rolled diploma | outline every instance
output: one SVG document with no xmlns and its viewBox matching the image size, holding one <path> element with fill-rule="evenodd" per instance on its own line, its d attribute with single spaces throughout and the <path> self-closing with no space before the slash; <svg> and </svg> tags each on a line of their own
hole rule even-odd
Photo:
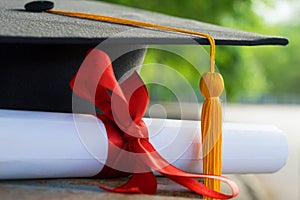
<svg viewBox="0 0 300 200">
<path fill-rule="evenodd" d="M 104 165 L 108 152 L 108 145 L 107 134 L 103 123 L 97 118 L 91 115 L 24 111 L 8 110 L 0 110 L 0 179 L 48 178 L 73 177 L 91 177 L 100 172 Z M 286 163 L 288 152 L 287 141 L 283 133 L 274 126 L 224 123 L 223 128 L 223 173 L 268 173 L 277 171 Z M 163 157 L 175 166 L 186 171 L 196 173 L 202 173 L 201 144 L 200 123 L 196 121 L 144 118 L 149 132 L 149 137 L 152 144 Z"/>
</svg>

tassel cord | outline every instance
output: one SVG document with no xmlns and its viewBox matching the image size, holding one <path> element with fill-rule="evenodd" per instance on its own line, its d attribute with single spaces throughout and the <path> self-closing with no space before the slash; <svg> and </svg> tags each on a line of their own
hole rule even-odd
<svg viewBox="0 0 300 200">
<path fill-rule="evenodd" d="M 52 10 L 48 10 L 45 12 L 61 15 L 80 18 L 85 19 L 100 21 L 119 24 L 145 28 L 165 31 L 182 33 L 192 35 L 204 37 L 208 39 L 210 46 L 210 71 L 214 73 L 215 57 L 215 41 L 213 37 L 210 34 L 204 33 L 173 27 L 156 24 L 147 22 L 132 20 L 122 18 L 107 16 L 77 12 L 72 12 L 68 11 L 58 10 L 50 9 Z"/>
</svg>

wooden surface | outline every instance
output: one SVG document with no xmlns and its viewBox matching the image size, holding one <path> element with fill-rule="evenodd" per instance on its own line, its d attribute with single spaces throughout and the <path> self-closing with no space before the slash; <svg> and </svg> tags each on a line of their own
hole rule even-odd
<svg viewBox="0 0 300 200">
<path fill-rule="evenodd" d="M 108 179 L 104 180 L 88 179 L 58 179 L 36 180 L 27 180 L 5 181 L 0 181 L 0 195 L 1 199 L 5 199 L 9 200 L 16 199 L 22 199 L 26 200 L 37 199 L 107 199 L 116 199 L 114 200 L 123 199 L 121 200 L 130 199 L 142 199 L 146 200 L 165 199 L 177 199 L 175 200 L 184 199 L 199 199 L 199 196 L 190 192 L 183 187 L 178 185 L 167 179 L 162 177 L 158 179 L 158 190 L 157 195 L 133 195 L 117 194 L 104 191 L 98 188 L 99 184 L 112 187 L 119 186 L 127 180 L 125 178 L 119 179 Z"/>
<path fill-rule="evenodd" d="M 185 188 L 164 177 L 157 177 L 158 183 L 158 190 L 156 195 L 134 195 L 110 193 L 99 189 L 97 185 L 101 184 L 110 187 L 114 187 L 119 186 L 125 182 L 128 178 L 114 179 L 52 179 L 30 180 L 6 180 L 0 181 L 0 200 L 9 200 L 22 199 L 26 200 L 43 199 L 73 199 L 77 200 L 84 199 L 94 200 L 98 199 L 129 200 L 141 199 L 146 200 L 165 200 L 163 199 L 186 200 L 201 199 L 201 197 L 191 192 Z M 271 196 L 263 190 L 264 186 L 254 175 L 230 175 L 230 178 L 234 179 L 240 187 L 241 191 L 240 195 L 234 199 L 246 200 L 271 199 Z M 229 189 L 223 186 L 222 191 L 226 193 L 230 193 Z"/>
</svg>

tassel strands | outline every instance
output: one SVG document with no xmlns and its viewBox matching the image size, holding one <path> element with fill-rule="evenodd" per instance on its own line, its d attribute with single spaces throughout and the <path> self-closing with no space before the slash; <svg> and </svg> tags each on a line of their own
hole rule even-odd
<svg viewBox="0 0 300 200">
<path fill-rule="evenodd" d="M 223 77 L 218 73 L 211 71 L 213 72 L 208 72 L 203 75 L 200 81 L 200 89 L 202 94 L 205 98 L 202 109 L 201 120 L 202 141 L 203 161 L 203 170 L 204 174 L 221 175 L 222 167 L 222 150 L 221 152 L 222 144 L 222 106 L 219 97 L 223 91 L 224 87 Z M 216 191 L 220 191 L 220 182 L 215 180 L 211 180 L 205 179 L 204 182 L 205 185 Z"/>
</svg>

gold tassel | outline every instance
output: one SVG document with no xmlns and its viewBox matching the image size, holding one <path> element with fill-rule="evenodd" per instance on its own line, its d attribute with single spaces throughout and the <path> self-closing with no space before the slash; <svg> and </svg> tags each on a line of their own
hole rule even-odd
<svg viewBox="0 0 300 200">
<path fill-rule="evenodd" d="M 224 84 L 222 76 L 212 70 L 213 71 L 204 73 L 200 81 L 200 89 L 202 94 L 205 98 L 202 109 L 201 122 L 202 139 L 203 163 L 203 170 L 204 174 L 221 175 L 222 167 L 222 106 L 219 97 L 223 91 L 224 87 Z M 208 187 L 217 191 L 220 191 L 220 182 L 215 180 L 205 179 L 204 184 Z M 203 199 L 212 199 L 206 197 Z"/>
</svg>

